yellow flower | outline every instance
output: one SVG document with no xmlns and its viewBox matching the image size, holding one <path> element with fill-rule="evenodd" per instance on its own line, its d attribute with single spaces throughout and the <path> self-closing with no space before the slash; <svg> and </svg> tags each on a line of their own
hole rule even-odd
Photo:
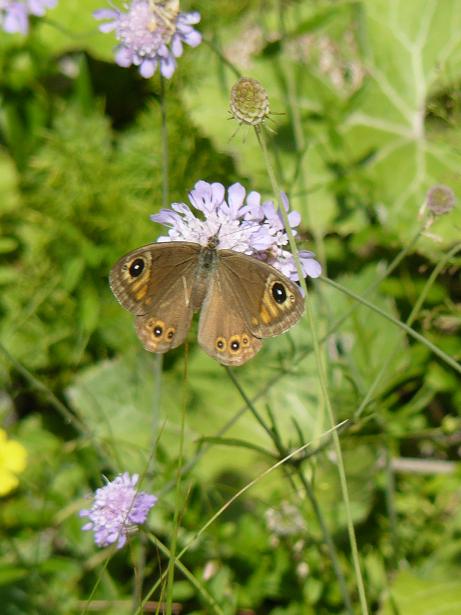
<svg viewBox="0 0 461 615">
<path fill-rule="evenodd" d="M 16 475 L 24 471 L 27 461 L 27 451 L 19 442 L 12 440 L 8 440 L 6 432 L 0 428 L 0 496 L 6 495 L 18 485 L 18 479 Z"/>
</svg>

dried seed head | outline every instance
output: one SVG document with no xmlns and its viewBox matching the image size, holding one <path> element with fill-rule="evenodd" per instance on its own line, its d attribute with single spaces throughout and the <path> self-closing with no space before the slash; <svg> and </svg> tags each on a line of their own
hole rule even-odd
<svg viewBox="0 0 461 615">
<path fill-rule="evenodd" d="M 456 198 L 452 189 L 445 185 L 441 184 L 440 185 L 436 185 L 429 189 L 426 197 L 428 209 L 435 215 L 442 215 L 451 211 L 454 207 L 456 203 Z"/>
<path fill-rule="evenodd" d="M 261 83 L 254 79 L 243 77 L 232 87 L 230 104 L 231 112 L 234 118 L 239 122 L 255 126 L 262 124 L 268 116 L 270 111 L 268 95 Z"/>
</svg>

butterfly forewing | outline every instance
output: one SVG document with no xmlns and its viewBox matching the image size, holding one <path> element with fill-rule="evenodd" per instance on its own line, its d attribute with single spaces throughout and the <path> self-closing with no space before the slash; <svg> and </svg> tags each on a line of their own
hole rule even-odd
<svg viewBox="0 0 461 615">
<path fill-rule="evenodd" d="M 221 285 L 227 295 L 232 295 L 233 302 L 237 304 L 247 323 L 252 334 L 260 339 L 278 335 L 288 330 L 300 319 L 304 310 L 304 300 L 297 285 L 271 266 L 253 257 L 227 250 L 220 250 L 220 269 Z"/>
<path fill-rule="evenodd" d="M 193 309 L 190 300 L 195 279 L 200 248 L 198 244 L 182 242 L 167 242 L 147 245 L 124 256 L 113 268 L 110 275 L 110 285 L 113 292 L 123 307 L 136 315 L 136 331 L 145 348 L 153 352 L 165 352 L 181 344 L 186 337 L 192 317 Z"/>
</svg>

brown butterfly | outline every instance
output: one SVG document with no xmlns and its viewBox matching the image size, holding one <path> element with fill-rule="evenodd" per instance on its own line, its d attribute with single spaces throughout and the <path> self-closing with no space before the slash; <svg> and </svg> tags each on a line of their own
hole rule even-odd
<svg viewBox="0 0 461 615">
<path fill-rule="evenodd" d="M 214 236 L 209 239 L 207 246 L 183 241 L 150 244 L 133 251 L 121 258 L 110 273 L 110 287 L 121 305 L 136 316 L 136 331 L 145 348 L 151 352 L 164 353 L 184 342 L 191 323 L 193 313 L 200 310 L 198 342 L 209 355 L 225 365 L 241 365 L 254 356 L 262 346 L 262 339 L 282 334 L 298 321 L 304 311 L 304 300 L 297 285 L 271 266 L 253 257 L 227 249 L 217 249 L 218 239 Z"/>
</svg>

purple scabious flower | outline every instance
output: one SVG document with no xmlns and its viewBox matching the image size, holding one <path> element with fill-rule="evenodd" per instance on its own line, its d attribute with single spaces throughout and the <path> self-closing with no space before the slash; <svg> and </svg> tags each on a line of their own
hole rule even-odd
<svg viewBox="0 0 461 615">
<path fill-rule="evenodd" d="M 145 78 L 151 78 L 159 65 L 162 76 L 170 79 L 176 68 L 176 58 L 181 56 L 183 52 L 183 42 L 194 48 L 202 42 L 201 34 L 192 27 L 200 21 L 200 14 L 196 12 L 183 13 L 179 11 L 179 0 L 133 0 L 124 4 L 125 11 L 115 9 L 100 9 L 92 13 L 96 19 L 109 20 L 98 28 L 103 32 L 114 31 L 116 37 L 120 42 L 116 49 L 115 60 L 119 66 L 128 67 L 132 65 L 139 66 L 139 72 Z"/>
<path fill-rule="evenodd" d="M 190 206 L 183 203 L 173 203 L 170 209 L 163 209 L 157 214 L 151 216 L 151 220 L 169 227 L 168 235 L 159 237 L 157 241 L 191 241 L 206 246 L 210 237 L 217 236 L 219 249 L 230 249 L 253 256 L 270 264 L 295 282 L 299 279 L 293 255 L 285 247 L 289 242 L 282 216 L 272 201 L 261 202 L 261 195 L 253 190 L 247 194 L 245 189 L 239 182 L 232 185 L 226 190 L 222 184 L 198 181 L 189 195 Z M 312 252 L 300 251 L 299 256 L 303 272 L 307 276 L 315 278 L 321 275 L 321 267 Z M 300 213 L 294 211 L 289 212 L 289 203 L 286 195 L 282 193 L 282 201 L 287 212 L 292 234 L 297 235 L 296 227 L 301 223 Z"/>
<path fill-rule="evenodd" d="M 112 482 L 108 482 L 105 486 L 96 490 L 92 507 L 80 511 L 80 517 L 89 517 L 89 522 L 83 526 L 82 530 L 92 530 L 94 534 L 94 539 L 97 546 L 104 547 L 116 542 L 118 549 L 122 548 L 126 542 L 127 534 L 133 530 L 138 525 L 144 523 L 151 508 L 155 505 L 157 498 L 153 495 L 135 490 L 139 476 L 135 474 L 131 475 L 126 472 L 117 476 Z"/>
<path fill-rule="evenodd" d="M 47 10 L 56 6 L 58 0 L 0 0 L 0 25 L 5 32 L 27 34 L 29 29 L 29 15 L 39 16 L 43 16 Z"/>
</svg>

